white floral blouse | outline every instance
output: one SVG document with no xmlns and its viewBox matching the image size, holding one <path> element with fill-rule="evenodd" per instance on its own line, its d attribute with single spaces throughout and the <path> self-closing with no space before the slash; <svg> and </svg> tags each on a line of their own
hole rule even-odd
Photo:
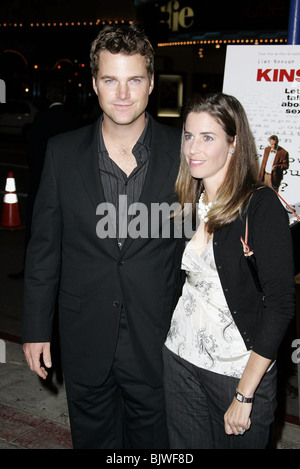
<svg viewBox="0 0 300 469">
<path fill-rule="evenodd" d="M 174 353 L 196 366 L 221 374 L 240 378 L 247 363 L 250 353 L 247 349 L 227 305 L 215 264 L 212 239 L 206 246 L 201 255 L 192 239 L 187 245 L 183 254 L 182 267 L 186 272 L 187 276 L 182 293 L 174 312 L 170 328 L 165 345 Z"/>
</svg>

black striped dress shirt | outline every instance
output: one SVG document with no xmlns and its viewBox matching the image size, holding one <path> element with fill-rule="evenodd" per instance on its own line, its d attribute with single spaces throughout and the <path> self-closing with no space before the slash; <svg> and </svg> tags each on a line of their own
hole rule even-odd
<svg viewBox="0 0 300 469">
<path fill-rule="evenodd" d="M 99 149 L 98 153 L 99 157 L 99 163 L 100 175 L 105 197 L 107 203 L 112 203 L 116 210 L 116 235 L 120 250 L 127 236 L 127 228 L 130 221 L 130 216 L 121 209 L 119 202 L 119 196 L 127 196 L 127 209 L 132 204 L 139 201 L 149 163 L 151 136 L 151 125 L 148 118 L 146 125 L 141 135 L 131 151 L 136 159 L 137 166 L 128 177 L 110 157 L 104 143 L 102 133 L 102 121 L 100 128 Z M 119 219 L 123 225 L 119 226 Z"/>
</svg>

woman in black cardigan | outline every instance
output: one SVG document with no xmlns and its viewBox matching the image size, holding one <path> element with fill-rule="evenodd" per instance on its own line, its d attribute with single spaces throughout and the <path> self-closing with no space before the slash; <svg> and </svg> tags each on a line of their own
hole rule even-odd
<svg viewBox="0 0 300 469">
<path fill-rule="evenodd" d="M 186 247 L 182 260 L 182 269 L 187 273 L 182 293 L 175 310 L 164 350 L 166 397 L 171 448 L 268 448 L 276 404 L 276 353 L 295 310 L 292 243 L 287 215 L 275 192 L 269 188 L 258 184 L 258 166 L 255 145 L 244 109 L 234 97 L 218 93 L 213 95 L 191 99 L 185 110 L 181 163 L 176 188 L 182 209 L 180 215 L 184 220 L 189 216 L 188 207 L 192 210 L 195 222 L 200 220 L 196 232 Z M 249 269 L 254 258 L 257 267 Z"/>
</svg>

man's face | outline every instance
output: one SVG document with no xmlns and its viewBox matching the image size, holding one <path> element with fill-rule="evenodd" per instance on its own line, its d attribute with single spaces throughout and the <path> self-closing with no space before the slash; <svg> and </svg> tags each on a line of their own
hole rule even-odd
<svg viewBox="0 0 300 469">
<path fill-rule="evenodd" d="M 276 149 L 276 140 L 272 139 L 269 140 L 272 151 L 274 149 Z"/>
<path fill-rule="evenodd" d="M 108 120 L 117 125 L 129 125 L 136 121 L 140 118 L 143 119 L 145 109 L 148 103 L 149 96 L 153 88 L 153 76 L 150 81 L 147 73 L 145 57 L 138 54 L 133 55 L 117 54 L 113 54 L 107 51 L 101 51 L 99 55 L 99 64 L 97 78 L 93 78 L 93 87 L 98 97 L 99 104 L 104 114 L 104 120 Z"/>
</svg>

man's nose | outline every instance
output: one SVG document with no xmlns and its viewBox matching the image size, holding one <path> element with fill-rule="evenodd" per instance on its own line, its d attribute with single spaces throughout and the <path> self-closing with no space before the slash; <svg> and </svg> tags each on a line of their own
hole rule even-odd
<svg viewBox="0 0 300 469">
<path fill-rule="evenodd" d="M 118 91 L 118 97 L 121 99 L 127 99 L 129 96 L 129 88 L 127 84 L 127 83 L 125 84 L 119 84 Z"/>
</svg>

